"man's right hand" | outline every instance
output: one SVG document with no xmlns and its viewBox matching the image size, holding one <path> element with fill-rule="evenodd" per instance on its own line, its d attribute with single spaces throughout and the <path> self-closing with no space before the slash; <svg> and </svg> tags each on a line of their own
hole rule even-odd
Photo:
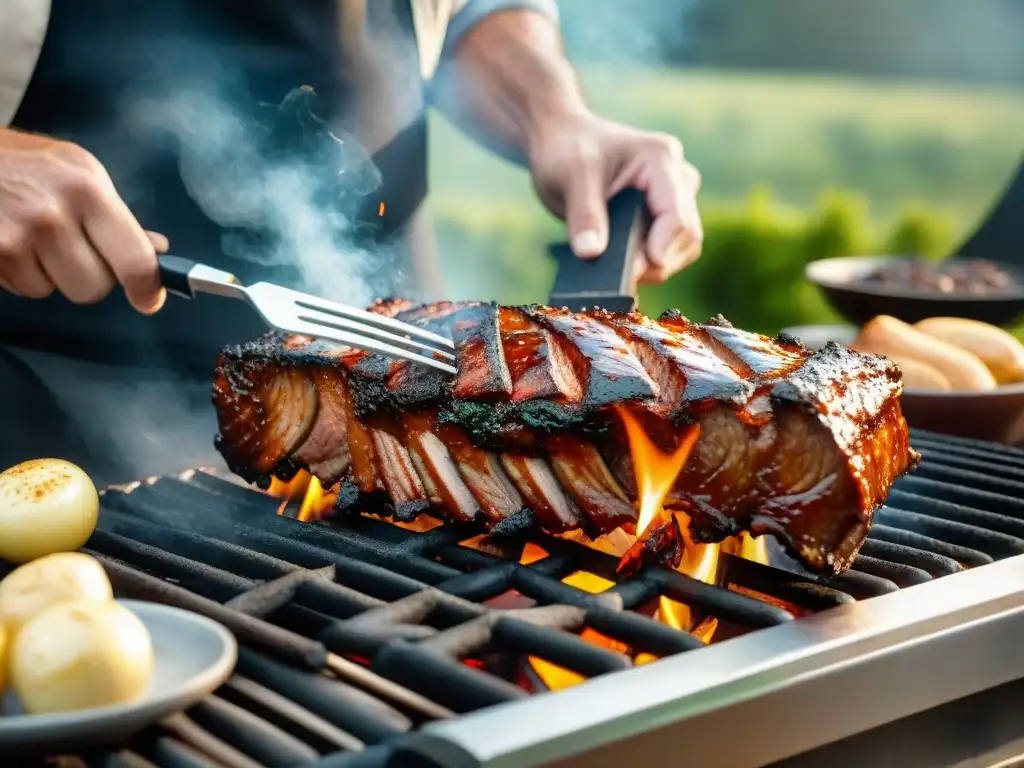
<svg viewBox="0 0 1024 768">
<path fill-rule="evenodd" d="M 45 298 L 56 290 L 76 304 L 91 304 L 102 300 L 120 282 L 131 304 L 140 312 L 150 314 L 160 309 L 166 296 L 160 282 L 156 254 L 167 249 L 167 240 L 160 235 L 145 232 L 119 196 L 109 175 L 95 157 L 75 144 L 0 127 L 0 285 L 14 294 L 30 298 Z"/>
</svg>

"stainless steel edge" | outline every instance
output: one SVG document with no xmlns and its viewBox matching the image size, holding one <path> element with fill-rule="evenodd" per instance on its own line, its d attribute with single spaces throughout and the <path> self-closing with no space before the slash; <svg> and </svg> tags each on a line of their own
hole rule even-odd
<svg viewBox="0 0 1024 768">
<path fill-rule="evenodd" d="M 643 764 L 688 764 L 737 768 L 782 759 L 1024 676 L 1024 655 L 1019 650 L 1024 631 L 1024 555 L 873 599 L 849 605 L 627 671 L 603 676 L 568 690 L 495 707 L 450 721 L 431 724 L 409 736 L 404 747 L 447 766 L 499 768 L 539 765 L 617 767 L 639 760 Z"/>
</svg>

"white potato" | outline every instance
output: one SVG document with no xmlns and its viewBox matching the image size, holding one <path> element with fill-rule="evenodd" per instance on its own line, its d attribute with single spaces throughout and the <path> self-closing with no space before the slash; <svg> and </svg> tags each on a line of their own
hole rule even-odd
<svg viewBox="0 0 1024 768">
<path fill-rule="evenodd" d="M 10 684 L 26 712 L 33 714 L 64 712 L 126 703 L 142 697 L 148 689 L 155 668 L 152 642 L 146 627 L 130 610 L 115 602 L 86 601 L 56 604 L 27 623 L 15 637 L 10 653 Z"/>
<path fill-rule="evenodd" d="M 82 469 L 71 463 L 60 459 L 41 459 L 22 463 L 0 473 L 0 558 L 21 564 L 51 553 L 74 550 L 83 546 L 96 528 L 99 510 L 99 496 L 91 479 Z"/>
<path fill-rule="evenodd" d="M 68 602 L 86 600 L 97 602 L 111 602 L 113 597 L 111 584 L 101 564 L 94 558 L 86 554 L 77 552 L 64 552 L 43 557 L 18 567 L 0 582 L 0 624 L 12 635 L 33 618 L 54 605 Z"/>
</svg>

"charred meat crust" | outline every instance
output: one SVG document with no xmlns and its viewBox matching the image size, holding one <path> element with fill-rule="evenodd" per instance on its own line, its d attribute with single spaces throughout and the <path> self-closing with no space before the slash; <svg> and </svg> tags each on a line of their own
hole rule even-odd
<svg viewBox="0 0 1024 768">
<path fill-rule="evenodd" d="M 699 423 L 702 435 L 665 505 L 689 512 L 694 539 L 714 542 L 741 530 L 778 535 L 810 569 L 838 572 L 850 565 L 893 481 L 916 463 L 898 400 L 903 388 L 897 368 L 882 358 L 862 355 L 834 344 L 813 354 L 792 337 L 773 339 L 735 329 L 722 317 L 698 325 L 671 311 L 654 320 L 639 314 L 574 313 L 548 307 L 443 302 L 418 306 L 393 298 L 370 308 L 454 338 L 460 371 L 456 377 L 302 337 L 271 335 L 223 350 L 214 377 L 214 400 L 221 430 L 216 442 L 232 471 L 265 487 L 271 474 L 283 476 L 305 467 L 331 485 L 341 480 L 339 504 L 409 519 L 425 511 L 452 521 L 480 520 L 494 533 L 536 524 L 554 533 L 578 529 L 593 535 L 635 525 L 635 489 L 626 438 L 612 406 L 628 407 L 664 450 L 673 448 L 685 424 Z"/>
</svg>

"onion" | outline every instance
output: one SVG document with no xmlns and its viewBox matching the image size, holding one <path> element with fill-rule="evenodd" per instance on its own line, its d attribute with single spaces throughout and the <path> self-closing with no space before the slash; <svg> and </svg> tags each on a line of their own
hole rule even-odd
<svg viewBox="0 0 1024 768">
<path fill-rule="evenodd" d="M 99 501 L 97 490 L 88 475 L 76 465 L 60 459 L 41 459 L 22 463 L 0 473 L 0 558 L 17 563 L 23 563 L 52 553 L 74 550 L 84 545 L 95 529 L 98 521 Z"/>
<path fill-rule="evenodd" d="M 0 627 L 4 627 L 13 636 L 24 625 L 39 614 L 55 605 L 67 602 L 87 600 L 97 602 L 111 602 L 113 597 L 111 584 L 101 564 L 94 558 L 83 553 L 67 552 L 45 556 L 19 567 L 0 582 Z"/>
<path fill-rule="evenodd" d="M 56 605 L 41 613 L 24 626 L 14 639 L 9 661 L 11 685 L 26 712 L 32 714 L 55 713 L 121 704 L 136 700 L 146 693 L 153 675 L 154 656 L 151 638 L 145 626 L 130 610 L 115 602 L 98 602 L 86 600 Z"/>
</svg>

